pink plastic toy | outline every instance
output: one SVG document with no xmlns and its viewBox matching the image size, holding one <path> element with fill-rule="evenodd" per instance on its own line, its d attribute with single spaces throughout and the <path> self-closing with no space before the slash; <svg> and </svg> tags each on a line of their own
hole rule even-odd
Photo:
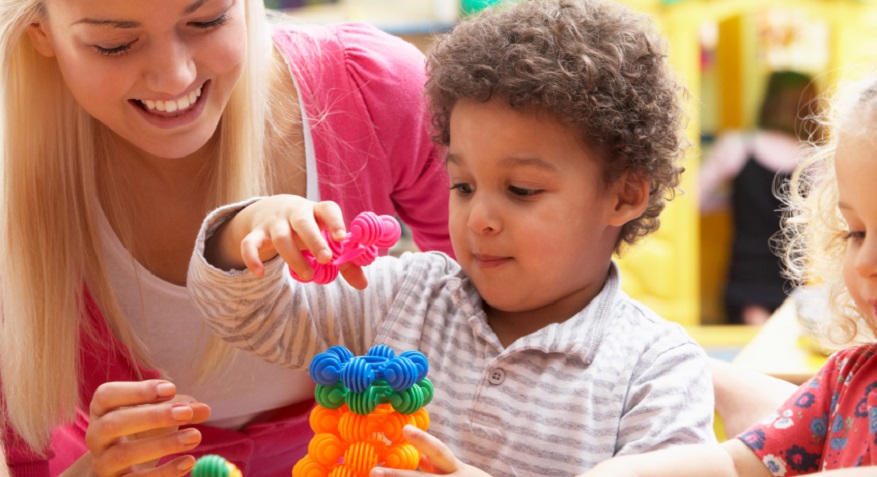
<svg viewBox="0 0 877 477">
<path fill-rule="evenodd" d="M 349 262 L 361 266 L 367 266 L 375 260 L 379 248 L 387 248 L 395 244 L 401 236 L 401 227 L 394 217 L 386 215 L 378 215 L 372 212 L 362 212 L 354 218 L 349 227 L 349 231 L 345 239 L 340 242 L 334 241 L 324 229 L 323 235 L 332 250 L 334 259 L 329 263 L 325 264 L 318 263 L 311 252 L 304 250 L 302 254 L 314 271 L 313 279 L 304 281 L 300 276 L 290 269 L 291 276 L 298 281 L 305 282 L 312 281 L 319 284 L 328 284 L 337 278 L 341 264 Z"/>
</svg>

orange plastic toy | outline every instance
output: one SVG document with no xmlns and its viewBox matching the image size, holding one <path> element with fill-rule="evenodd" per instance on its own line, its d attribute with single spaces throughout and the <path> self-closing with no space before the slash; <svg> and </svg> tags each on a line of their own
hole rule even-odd
<svg viewBox="0 0 877 477">
<path fill-rule="evenodd" d="M 344 347 L 335 347 L 315 357 L 311 367 L 311 374 L 319 384 L 316 391 L 317 403 L 310 416 L 310 425 L 315 434 L 308 446 L 308 454 L 295 465 L 292 471 L 292 477 L 366 477 L 374 466 L 414 470 L 419 466 L 420 452 L 402 437 L 402 427 L 410 424 L 427 431 L 429 424 L 429 415 L 423 406 L 432 399 L 432 385 L 425 377 L 425 356 L 420 360 L 409 351 L 398 357 L 387 346 L 376 346 L 364 357 L 354 357 Z M 392 390 L 384 379 L 400 372 L 399 360 L 405 360 L 404 356 L 412 357 L 418 364 L 410 366 L 411 376 L 393 381 L 411 383 L 407 389 Z M 357 382 L 362 391 L 351 391 L 348 383 Z M 365 401 L 376 405 L 361 405 Z M 412 402 L 420 405 L 413 408 Z"/>
</svg>

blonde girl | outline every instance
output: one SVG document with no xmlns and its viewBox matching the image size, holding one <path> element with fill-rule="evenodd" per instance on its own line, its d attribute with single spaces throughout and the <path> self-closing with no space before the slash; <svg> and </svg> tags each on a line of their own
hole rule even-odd
<svg viewBox="0 0 877 477">
<path fill-rule="evenodd" d="M 773 414 L 752 426 L 736 438 L 717 446 L 683 447 L 667 451 L 609 460 L 585 475 L 589 477 L 605 476 L 789 476 L 814 474 L 850 477 L 873 475 L 875 464 L 873 450 L 877 437 L 877 265 L 877 190 L 873 187 L 877 173 L 877 82 L 871 79 L 842 88 L 832 108 L 831 137 L 827 145 L 818 149 L 794 174 L 790 200 L 792 212 L 784 227 L 788 245 L 786 259 L 789 269 L 800 283 L 822 283 L 829 290 L 831 319 L 826 336 L 837 345 L 852 345 L 832 355 L 816 376 L 802 386 Z"/>
</svg>

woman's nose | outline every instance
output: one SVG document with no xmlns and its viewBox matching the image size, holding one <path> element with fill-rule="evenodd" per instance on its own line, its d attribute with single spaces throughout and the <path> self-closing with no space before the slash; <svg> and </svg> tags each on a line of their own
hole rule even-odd
<svg viewBox="0 0 877 477">
<path fill-rule="evenodd" d="M 197 71 L 194 59 L 187 45 L 178 40 L 174 40 L 155 45 L 147 56 L 144 75 L 147 86 L 153 91 L 173 97 L 187 92 L 192 86 L 197 76 Z"/>
</svg>

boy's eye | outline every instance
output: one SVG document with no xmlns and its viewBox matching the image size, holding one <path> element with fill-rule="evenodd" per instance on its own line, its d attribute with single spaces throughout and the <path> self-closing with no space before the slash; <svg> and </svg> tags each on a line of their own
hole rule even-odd
<svg viewBox="0 0 877 477">
<path fill-rule="evenodd" d="M 455 183 L 449 188 L 452 190 L 457 190 L 461 194 L 467 195 L 473 193 L 474 191 L 473 187 L 467 183 Z"/>
<path fill-rule="evenodd" d="M 205 22 L 191 22 L 190 25 L 200 29 L 207 30 L 215 28 L 220 26 L 225 23 L 229 19 L 226 13 L 220 14 L 220 16 L 213 20 Z"/>
<path fill-rule="evenodd" d="M 542 193 L 542 190 L 534 189 L 530 189 L 512 186 L 509 186 L 509 191 L 513 194 L 517 196 L 524 197 L 532 197 Z"/>
</svg>

